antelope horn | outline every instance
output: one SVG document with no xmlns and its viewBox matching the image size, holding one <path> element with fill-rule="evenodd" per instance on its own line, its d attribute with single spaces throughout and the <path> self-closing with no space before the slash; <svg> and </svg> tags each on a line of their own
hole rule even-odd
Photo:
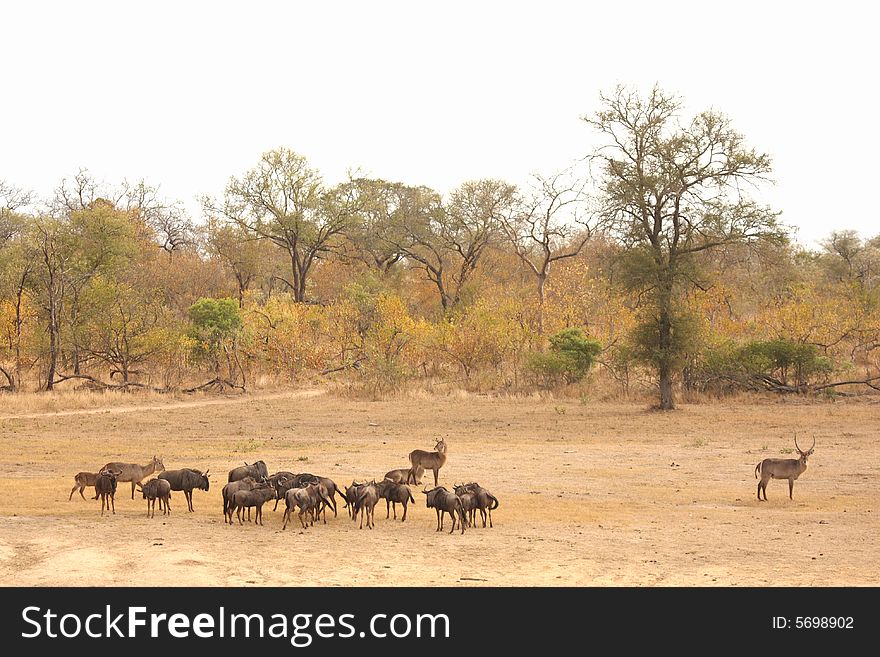
<svg viewBox="0 0 880 657">
<path fill-rule="evenodd" d="M 799 447 L 798 443 L 797 442 L 796 434 L 795 432 L 794 440 L 796 447 L 796 448 L 800 453 L 804 453 L 803 452 Z"/>
<path fill-rule="evenodd" d="M 814 448 L 816 443 L 816 439 L 814 435 L 813 437 L 813 443 L 809 451 L 812 452 Z"/>
</svg>

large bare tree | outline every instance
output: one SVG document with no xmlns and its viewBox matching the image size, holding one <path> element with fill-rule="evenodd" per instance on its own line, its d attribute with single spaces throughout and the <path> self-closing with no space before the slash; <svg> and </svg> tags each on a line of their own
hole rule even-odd
<svg viewBox="0 0 880 657">
<path fill-rule="evenodd" d="M 535 176 L 530 190 L 518 200 L 516 211 L 507 216 L 501 215 L 501 226 L 507 239 L 520 259 L 536 277 L 539 302 L 538 326 L 540 333 L 544 331 L 543 313 L 545 298 L 545 289 L 552 265 L 557 261 L 577 256 L 591 237 L 591 227 L 587 219 L 586 206 L 585 179 L 577 179 L 569 169 L 549 177 Z"/>
<path fill-rule="evenodd" d="M 606 227 L 628 248 L 629 282 L 649 304 L 639 331 L 640 345 L 646 358 L 656 369 L 659 381 L 659 409 L 674 409 L 673 382 L 684 349 L 685 323 L 681 309 L 681 297 L 693 280 L 694 255 L 723 247 L 780 237 L 777 214 L 750 199 L 748 189 L 764 180 L 771 170 L 771 158 L 747 146 L 742 135 L 734 130 L 728 117 L 714 111 L 705 111 L 686 121 L 681 120 L 681 101 L 656 87 L 645 96 L 620 86 L 611 95 L 601 97 L 603 109 L 584 120 L 598 132 L 604 143 L 591 157 L 599 166 L 600 214 Z"/>
</svg>

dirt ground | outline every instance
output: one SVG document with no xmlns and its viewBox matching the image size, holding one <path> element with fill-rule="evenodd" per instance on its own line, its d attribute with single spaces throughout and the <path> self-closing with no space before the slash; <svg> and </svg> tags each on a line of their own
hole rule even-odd
<svg viewBox="0 0 880 657">
<path fill-rule="evenodd" d="M 458 396 L 373 402 L 343 399 L 317 390 L 224 398 L 20 413 L 0 399 L 0 576 L 6 585 L 503 585 L 711 585 L 879 585 L 880 573 L 880 405 L 869 402 L 798 404 L 786 401 L 689 405 L 661 415 L 640 404 Z M 384 505 L 377 507 L 375 531 L 359 530 L 343 511 L 325 525 L 281 531 L 281 512 L 265 508 L 265 526 L 224 526 L 220 491 L 231 467 L 263 458 L 270 469 L 327 475 L 342 485 L 407 465 L 407 453 L 414 448 L 430 449 L 440 435 L 449 443 L 449 460 L 439 475 L 441 485 L 474 479 L 500 498 L 494 529 L 470 528 L 464 535 L 435 532 L 435 516 L 416 487 L 407 522 L 386 520 Z M 156 453 L 169 469 L 188 466 L 212 471 L 210 492 L 195 491 L 195 513 L 187 513 L 182 493 L 174 493 L 171 517 L 145 518 L 145 502 L 121 483 L 114 515 L 99 516 L 100 501 L 68 500 L 75 473 L 118 460 L 145 463 Z M 807 445 L 815 434 L 817 447 L 789 502 L 786 482 L 770 482 L 767 502 L 756 501 L 755 464 L 765 457 L 791 455 L 795 430 Z"/>
</svg>

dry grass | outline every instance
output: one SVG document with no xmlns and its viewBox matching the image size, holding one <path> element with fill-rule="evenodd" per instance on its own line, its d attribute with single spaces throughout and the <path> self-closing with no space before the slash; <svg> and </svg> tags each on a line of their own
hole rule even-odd
<svg viewBox="0 0 880 657">
<path fill-rule="evenodd" d="M 0 411 L 0 576 L 11 585 L 155 584 L 474 585 L 841 585 L 880 585 L 876 556 L 880 550 L 880 416 L 876 403 L 805 404 L 757 399 L 747 404 L 707 403 L 664 414 L 649 412 L 643 403 L 583 403 L 577 399 L 487 397 L 471 393 L 420 395 L 382 401 L 351 400 L 314 391 L 238 397 L 183 399 L 102 396 L 104 407 L 82 399 L 83 413 L 72 412 L 77 400 L 68 397 L 43 411 L 25 404 Z M 266 460 L 271 470 L 307 471 L 330 476 L 341 484 L 406 465 L 406 454 L 415 447 L 429 448 L 436 437 L 445 436 L 451 452 L 440 483 L 476 479 L 501 498 L 494 529 L 472 529 L 462 536 L 434 533 L 435 518 L 417 490 L 407 523 L 386 521 L 377 508 L 377 529 L 359 531 L 345 515 L 309 530 L 280 531 L 280 513 L 266 509 L 266 526 L 224 527 L 220 512 L 220 491 L 227 470 L 243 461 Z M 196 513 L 187 515 L 182 495 L 175 492 L 172 517 L 146 520 L 144 500 L 132 500 L 124 484 L 117 496 L 117 515 L 99 518 L 99 502 L 67 499 L 76 472 L 119 459 L 146 462 L 156 452 L 168 467 L 211 468 L 212 490 L 195 494 Z M 771 482 L 766 504 L 755 500 L 754 464 L 789 448 L 794 430 L 818 436 L 816 452 L 789 502 L 785 482 Z M 292 559 L 299 551 L 316 559 Z"/>
</svg>

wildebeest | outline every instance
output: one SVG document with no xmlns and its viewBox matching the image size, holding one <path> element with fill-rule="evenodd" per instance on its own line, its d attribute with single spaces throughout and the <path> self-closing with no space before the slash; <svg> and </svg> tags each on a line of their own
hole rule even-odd
<svg viewBox="0 0 880 657">
<path fill-rule="evenodd" d="M 761 501 L 761 494 L 763 490 L 764 500 L 767 501 L 766 488 L 770 479 L 788 479 L 790 500 L 792 501 L 793 483 L 807 468 L 807 459 L 813 453 L 816 441 L 814 437 L 812 447 L 806 451 L 802 451 L 798 446 L 795 435 L 794 442 L 800 457 L 796 459 L 783 459 L 771 458 L 765 459 L 755 467 L 755 478 L 760 473 L 761 477 L 757 489 L 758 500 Z"/>
<path fill-rule="evenodd" d="M 70 501 L 74 492 L 78 489 L 82 498 L 85 499 L 83 492 L 85 488 L 94 486 L 99 474 L 90 472 L 80 472 L 75 475 L 75 484 L 70 493 L 69 500 Z M 95 497 L 91 499 L 97 499 L 97 492 Z"/>
<path fill-rule="evenodd" d="M 354 481 L 345 489 L 344 498 L 346 503 L 345 508 L 347 508 L 350 516 L 354 519 L 355 517 L 354 506 L 361 489 L 367 483 L 360 483 Z"/>
<path fill-rule="evenodd" d="M 355 503 L 354 512 L 355 520 L 360 513 L 360 524 L 359 528 L 362 529 L 365 516 L 367 521 L 367 527 L 372 530 L 374 526 L 374 508 L 379 499 L 377 485 L 375 481 L 374 480 L 360 488 Z"/>
<path fill-rule="evenodd" d="M 245 466 L 239 466 L 229 471 L 228 478 L 229 483 L 243 479 L 248 476 L 252 477 L 256 482 L 268 480 L 268 470 L 264 461 L 261 460 L 249 465 L 245 462 Z"/>
<path fill-rule="evenodd" d="M 497 509 L 499 505 L 499 501 L 492 493 L 475 482 L 471 482 L 454 488 L 456 494 L 460 494 L 466 491 L 470 491 L 476 495 L 476 506 L 471 512 L 471 525 L 475 527 L 475 521 L 476 511 L 480 512 L 482 519 L 482 527 L 486 527 L 487 512 L 488 513 L 489 527 L 493 527 L 491 514 L 492 510 Z"/>
<path fill-rule="evenodd" d="M 96 495 L 95 500 L 100 496 L 102 504 L 101 511 L 101 516 L 103 516 L 105 507 L 110 510 L 112 504 L 112 512 L 115 516 L 115 494 L 117 487 L 119 472 L 118 470 L 108 469 L 104 468 L 99 472 L 95 482 Z"/>
<path fill-rule="evenodd" d="M 454 532 L 456 523 L 456 512 L 460 520 L 461 532 L 463 534 L 465 530 L 465 519 L 461 499 L 455 494 L 450 492 L 444 487 L 435 487 L 434 489 L 421 491 L 426 495 L 426 504 L 428 508 L 434 508 L 437 514 L 437 531 L 443 530 L 443 518 L 445 513 L 449 513 L 452 518 L 452 528 L 449 533 Z"/>
<path fill-rule="evenodd" d="M 324 487 L 326 494 L 326 499 L 322 501 L 321 509 L 326 515 L 326 507 L 329 506 L 333 509 L 334 517 L 337 517 L 337 506 L 335 496 L 338 493 L 343 499 L 345 498 L 344 491 L 331 479 L 326 477 L 318 476 L 317 479 L 319 483 Z"/>
<path fill-rule="evenodd" d="M 172 487 L 169 481 L 161 478 L 154 478 L 143 484 L 137 484 L 139 491 L 143 494 L 143 498 L 147 500 L 147 517 L 155 517 L 155 508 L 157 499 L 163 515 L 170 514 L 170 500 Z"/>
<path fill-rule="evenodd" d="M 403 507 L 402 523 L 406 519 L 408 502 L 410 501 L 414 502 L 410 488 L 406 485 L 402 483 L 397 483 L 389 479 L 385 479 L 377 485 L 377 491 L 379 498 L 386 499 L 386 519 L 390 517 L 390 508 L 393 504 L 394 514 L 394 518 L 396 521 L 396 503 L 402 503 Z"/>
<path fill-rule="evenodd" d="M 287 491 L 293 488 L 303 488 L 312 483 L 318 483 L 319 478 L 309 473 L 302 473 L 298 474 L 290 473 L 278 473 L 274 487 L 276 491 L 276 502 L 273 511 L 277 510 L 277 507 L 280 500 L 285 499 L 285 495 Z M 271 485 L 271 477 L 269 481 Z"/>
<path fill-rule="evenodd" d="M 409 459 L 412 466 L 413 473 L 417 474 L 426 470 L 432 470 L 434 475 L 435 483 L 435 488 L 438 484 L 438 476 L 439 470 L 445 463 L 447 459 L 447 445 L 442 437 L 436 440 L 435 451 L 431 452 L 418 449 L 410 452 Z M 419 480 L 421 479 L 421 475 L 419 475 Z"/>
<path fill-rule="evenodd" d="M 240 490 L 251 490 L 257 483 L 253 477 L 246 477 L 245 478 L 225 485 L 222 490 L 224 523 L 226 523 L 228 518 L 231 524 L 232 509 L 230 510 L 233 495 Z"/>
<path fill-rule="evenodd" d="M 189 512 L 194 512 L 192 501 L 192 490 L 197 489 L 208 491 L 209 489 L 208 469 L 203 473 L 199 470 L 187 468 L 176 470 L 167 470 L 159 474 L 158 478 L 168 481 L 173 491 L 183 491 L 187 502 Z"/>
<path fill-rule="evenodd" d="M 296 507 L 300 508 L 298 516 L 304 529 L 309 525 L 313 525 L 316 518 L 318 508 L 322 503 L 326 504 L 326 490 L 320 482 L 310 482 L 303 487 L 291 488 L 285 492 L 285 501 L 286 507 L 284 512 L 282 530 L 286 529 L 292 510 Z M 310 515 L 308 525 L 305 519 L 306 512 Z"/>
<path fill-rule="evenodd" d="M 162 460 L 154 455 L 151 461 L 146 465 L 142 466 L 137 464 L 131 463 L 114 462 L 105 464 L 102 470 L 107 470 L 111 469 L 120 472 L 118 479 L 119 482 L 131 482 L 131 499 L 134 499 L 136 484 L 140 482 L 149 475 L 166 470 Z"/>
<path fill-rule="evenodd" d="M 232 525 L 232 513 L 234 509 L 240 525 L 244 524 L 242 523 L 241 513 L 243 509 L 254 507 L 256 508 L 254 519 L 255 524 L 263 525 L 262 518 L 262 508 L 264 504 L 275 496 L 275 491 L 268 483 L 262 482 L 257 482 L 251 490 L 238 490 L 232 497 L 229 509 L 229 524 Z"/>
</svg>

